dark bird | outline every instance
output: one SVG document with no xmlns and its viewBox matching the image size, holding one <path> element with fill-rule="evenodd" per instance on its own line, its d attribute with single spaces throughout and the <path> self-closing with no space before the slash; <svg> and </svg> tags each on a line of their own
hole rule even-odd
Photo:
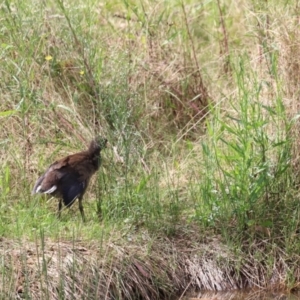
<svg viewBox="0 0 300 300">
<path fill-rule="evenodd" d="M 101 158 L 100 151 L 105 148 L 108 140 L 102 137 L 98 137 L 91 141 L 89 148 L 85 151 L 70 155 L 53 163 L 40 178 L 39 177 L 33 189 L 32 194 L 39 193 L 49 194 L 58 198 L 59 198 L 58 217 L 60 217 L 63 202 L 65 206 L 70 207 L 78 197 L 79 203 L 79 208 L 83 221 L 85 221 L 85 217 L 82 202 L 83 196 L 88 186 L 91 176 L 99 169 L 101 162 Z"/>
</svg>

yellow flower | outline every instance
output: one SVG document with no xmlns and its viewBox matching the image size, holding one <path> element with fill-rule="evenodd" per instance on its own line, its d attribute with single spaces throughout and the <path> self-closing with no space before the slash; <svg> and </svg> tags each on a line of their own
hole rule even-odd
<svg viewBox="0 0 300 300">
<path fill-rule="evenodd" d="M 79 73 L 81 76 L 85 74 L 85 73 L 82 69 Z"/>
<path fill-rule="evenodd" d="M 49 61 L 53 59 L 54 58 L 50 55 L 47 55 L 45 58 L 46 61 Z"/>
</svg>

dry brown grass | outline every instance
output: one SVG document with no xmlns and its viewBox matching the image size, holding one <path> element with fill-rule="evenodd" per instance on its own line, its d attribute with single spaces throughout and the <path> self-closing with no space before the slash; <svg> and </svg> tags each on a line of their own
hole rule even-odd
<svg viewBox="0 0 300 300">
<path fill-rule="evenodd" d="M 44 240 L 43 243 L 20 241 L 19 243 L 6 239 L 1 239 L 2 268 L 6 269 L 6 276 L 1 278 L 1 294 L 11 298 L 22 298 L 30 296 L 31 299 L 72 299 L 77 298 L 104 299 L 173 299 L 190 291 L 205 290 L 215 290 L 220 291 L 250 288 L 277 289 L 286 289 L 287 277 L 293 273 L 295 279 L 299 280 L 297 273 L 296 275 L 298 256 L 294 256 L 295 270 L 288 266 L 288 257 L 282 250 L 274 246 L 272 250 L 273 272 L 269 274 L 269 268 L 261 262 L 267 260 L 270 254 L 268 245 L 253 244 L 247 253 L 236 253 L 225 245 L 217 238 L 202 238 L 197 227 L 178 230 L 177 235 L 172 238 L 158 237 L 152 239 L 149 247 L 149 235 L 145 232 L 143 236 L 144 242 L 122 245 L 118 239 L 111 238 L 100 247 L 96 242 L 86 242 L 78 240 L 73 242 Z M 296 287 L 290 284 L 289 289 Z M 255 256 L 250 255 L 253 250 Z"/>
</svg>

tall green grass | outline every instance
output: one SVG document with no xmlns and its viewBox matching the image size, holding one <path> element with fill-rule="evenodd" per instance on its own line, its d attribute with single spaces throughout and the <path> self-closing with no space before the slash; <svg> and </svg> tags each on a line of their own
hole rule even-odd
<svg viewBox="0 0 300 300">
<path fill-rule="evenodd" d="M 91 188 L 96 193 L 88 194 L 86 198 L 96 198 L 96 201 L 86 201 L 92 222 L 116 222 L 129 222 L 158 227 L 166 221 L 176 224 L 181 216 L 194 216 L 201 224 L 217 226 L 223 222 L 233 222 L 240 231 L 253 224 L 269 227 L 275 222 L 272 217 L 263 217 L 275 200 L 276 190 L 292 181 L 290 168 L 292 139 L 291 132 L 292 123 L 288 118 L 283 97 L 284 88 L 278 70 L 279 52 L 268 47 L 272 40 L 266 40 L 262 45 L 265 52 L 267 81 L 263 79 L 248 56 L 230 54 L 231 86 L 222 101 L 218 101 L 218 91 L 211 90 L 207 108 L 195 103 L 200 91 L 194 95 L 192 91 L 204 77 L 208 82 L 210 62 L 204 63 L 213 53 L 205 53 L 209 44 L 214 50 L 218 42 L 199 29 L 193 19 L 188 19 L 187 11 L 195 14 L 195 19 L 207 11 L 215 13 L 206 18 L 207 24 L 213 24 L 213 20 L 231 12 L 210 2 L 200 5 L 175 1 L 163 7 L 144 3 L 119 2 L 105 3 L 96 11 L 93 1 L 75 7 L 66 2 L 54 1 L 45 6 L 38 4 L 30 7 L 7 2 L 1 7 L 4 34 L 1 54 L 4 58 L 1 87 L 4 100 L 2 105 L 3 149 L 9 151 L 0 174 L 3 200 L 2 231 L 13 235 L 14 228 L 6 229 L 7 219 L 18 218 L 16 225 L 22 235 L 27 229 L 55 220 L 51 216 L 56 205 L 30 197 L 30 188 L 40 172 L 56 158 L 79 150 L 96 132 L 106 135 L 114 148 L 104 152 L 104 164 Z M 177 82 L 168 81 L 174 70 L 173 64 L 180 70 Z M 230 34 L 234 28 L 223 22 L 222 29 Z M 220 84 L 226 83 L 226 75 L 219 80 Z M 195 73 L 190 66 L 194 63 L 197 67 Z M 206 132 L 202 122 L 206 117 Z M 205 132 L 201 139 L 196 136 Z"/>
<path fill-rule="evenodd" d="M 238 92 L 233 96 L 222 99 L 223 103 L 211 108 L 211 116 L 207 124 L 208 128 L 207 133 L 209 138 L 202 142 L 203 158 L 203 179 L 200 184 L 200 190 L 202 198 L 195 210 L 195 216 L 209 226 L 216 226 L 228 238 L 242 243 L 249 238 L 256 239 L 259 234 L 268 232 L 269 237 L 276 238 L 282 234 L 285 228 L 285 234 L 291 234 L 294 230 L 295 215 L 298 215 L 299 207 L 298 200 L 294 200 L 292 191 L 296 188 L 293 174 L 292 157 L 292 147 L 293 141 L 292 128 L 294 124 L 294 119 L 289 119 L 283 98 L 284 94 L 278 81 L 275 82 L 275 87 L 260 79 L 257 73 L 251 67 L 251 62 L 247 56 L 241 56 L 237 60 L 234 70 L 234 78 Z M 267 93 L 272 93 L 272 99 L 268 101 L 266 97 Z M 276 73 L 277 65 L 273 65 L 273 72 Z M 290 211 L 293 204 L 294 210 Z M 280 242 L 285 243 L 284 239 Z M 224 228 L 223 224 L 227 224 Z"/>
</svg>

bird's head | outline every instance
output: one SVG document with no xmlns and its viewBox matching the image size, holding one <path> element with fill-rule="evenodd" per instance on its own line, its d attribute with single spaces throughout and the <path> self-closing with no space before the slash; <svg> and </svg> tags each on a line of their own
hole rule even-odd
<svg viewBox="0 0 300 300">
<path fill-rule="evenodd" d="M 100 151 L 105 148 L 106 148 L 107 144 L 107 139 L 103 137 L 99 136 L 98 136 L 93 140 L 92 140 L 89 147 L 89 151 L 92 152 L 96 152 Z"/>
</svg>

